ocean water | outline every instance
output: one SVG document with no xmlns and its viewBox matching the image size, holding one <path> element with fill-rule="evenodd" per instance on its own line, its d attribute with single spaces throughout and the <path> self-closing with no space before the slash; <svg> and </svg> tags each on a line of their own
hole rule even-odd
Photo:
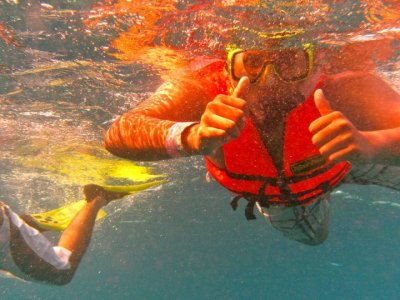
<svg viewBox="0 0 400 300">
<path fill-rule="evenodd" d="M 0 275 L 0 299 L 398 299 L 400 294 L 398 279 L 400 275 L 400 192 L 376 186 L 343 185 L 332 194 L 329 238 L 321 246 L 311 247 L 286 239 L 259 216 L 256 221 L 246 221 L 243 201 L 235 212 L 229 204 L 232 195 L 207 177 L 202 158 L 196 157 L 149 163 L 135 162 L 135 167 L 144 167 L 145 171 L 138 181 L 161 173 L 169 182 L 110 204 L 106 209 L 109 216 L 97 223 L 91 244 L 72 282 L 62 287 L 25 282 L 10 276 Z M 141 44 L 137 37 L 141 33 L 134 30 L 139 21 L 159 15 L 157 10 L 146 10 L 146 4 L 161 5 L 163 14 L 174 12 L 176 27 L 182 19 L 171 7 L 207 14 L 216 9 L 229 11 L 224 1 L 91 1 L 65 0 L 41 1 L 1 0 L 0 8 L 0 197 L 18 212 L 48 210 L 81 198 L 82 183 L 94 181 L 111 182 L 110 169 L 102 170 L 106 160 L 112 160 L 115 165 L 122 162 L 100 150 L 104 131 L 116 116 L 134 106 L 153 93 L 163 80 L 176 73 L 178 67 L 188 68 L 176 59 L 177 50 L 184 50 L 187 55 L 201 55 L 191 48 L 200 49 L 202 44 L 186 45 L 177 40 L 168 44 L 165 22 L 146 23 L 165 38 L 158 46 L 168 46 L 176 52 L 141 52 L 149 45 Z M 313 12 L 325 13 L 331 9 L 344 28 L 342 33 L 356 32 L 352 39 L 375 39 L 374 33 L 386 30 L 397 35 L 399 8 L 394 1 L 333 1 L 327 9 L 328 1 L 309 1 L 313 6 Z M 399 89 L 398 59 L 377 66 L 377 71 Z M 160 64 L 148 63 L 152 55 L 161 55 Z M 360 24 L 373 24 L 359 33 Z M 199 14 L 196 22 L 204 22 L 203 15 Z M 57 241 L 57 233 L 48 237 Z"/>
</svg>

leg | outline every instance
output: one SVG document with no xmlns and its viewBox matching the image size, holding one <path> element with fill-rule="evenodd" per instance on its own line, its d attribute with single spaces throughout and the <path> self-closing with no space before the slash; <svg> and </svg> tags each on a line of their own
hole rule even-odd
<svg viewBox="0 0 400 300">
<path fill-rule="evenodd" d="M 20 218 L 27 224 L 33 228 L 34 228 L 40 232 L 43 232 L 48 231 L 48 230 L 42 227 L 35 221 L 31 215 L 27 214 L 22 214 L 24 215 L 20 215 Z"/>
<path fill-rule="evenodd" d="M 58 246 L 69 250 L 73 253 L 70 258 L 71 269 L 74 273 L 85 253 L 90 242 L 97 214 L 100 209 L 112 201 L 124 197 L 128 193 L 111 192 L 105 190 L 99 186 L 91 184 L 84 187 L 84 192 L 87 202 L 87 203 L 72 221 L 65 231 L 62 234 L 59 241 Z"/>
<path fill-rule="evenodd" d="M 10 226 L 10 249 L 13 260 L 21 272 L 33 279 L 46 282 L 51 284 L 62 285 L 69 283 L 73 276 L 90 242 L 97 213 L 100 209 L 111 201 L 121 197 L 121 193 L 107 192 L 100 188 L 96 193 L 90 194 L 85 205 L 61 236 L 57 247 L 53 247 L 49 241 L 39 232 L 27 224 L 13 212 L 9 209 L 6 211 Z"/>
</svg>

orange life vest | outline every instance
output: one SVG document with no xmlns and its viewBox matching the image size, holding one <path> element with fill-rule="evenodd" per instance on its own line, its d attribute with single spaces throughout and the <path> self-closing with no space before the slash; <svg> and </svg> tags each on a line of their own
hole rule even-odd
<svg viewBox="0 0 400 300">
<path fill-rule="evenodd" d="M 272 204 L 285 205 L 306 205 L 319 196 L 330 191 L 339 184 L 349 171 L 352 166 L 347 162 L 342 162 L 335 164 L 328 163 L 320 154 L 319 149 L 311 142 L 311 134 L 308 129 L 311 122 L 320 116 L 314 102 L 313 93 L 308 98 L 296 107 L 287 115 L 283 143 L 283 164 L 279 169 L 264 144 L 260 135 L 251 118 L 248 118 L 239 138 L 231 141 L 223 146 L 226 169 L 219 168 L 206 157 L 206 165 L 209 172 L 221 185 L 233 192 L 245 198 L 250 202 L 250 206 L 254 206 L 255 200 L 263 206 L 268 206 Z"/>
</svg>

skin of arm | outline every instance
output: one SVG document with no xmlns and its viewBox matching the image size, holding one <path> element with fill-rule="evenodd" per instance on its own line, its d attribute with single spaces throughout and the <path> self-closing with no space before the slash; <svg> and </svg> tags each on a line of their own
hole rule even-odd
<svg viewBox="0 0 400 300">
<path fill-rule="evenodd" d="M 138 160 L 156 160 L 169 158 L 164 145 L 168 130 L 175 122 L 184 122 L 191 121 L 200 123 L 188 128 L 182 134 L 182 142 L 186 152 L 191 155 L 209 154 L 213 152 L 224 143 L 237 136 L 240 131 L 245 113 L 245 101 L 239 98 L 248 84 L 246 80 L 242 86 L 236 89 L 233 95 L 229 96 L 221 93 L 226 88 L 221 88 L 227 81 L 227 75 L 223 67 L 216 68 L 213 63 L 198 72 L 163 85 L 154 96 L 148 99 L 126 114 L 117 119 L 111 126 L 105 136 L 105 147 L 112 153 L 118 156 Z"/>
<path fill-rule="evenodd" d="M 347 160 L 355 164 L 378 163 L 393 165 L 400 165 L 400 95 L 382 79 L 370 73 L 358 72 L 347 72 L 329 78 L 321 90 L 317 90 L 314 95 L 315 103 L 322 116 L 311 124 L 309 128 L 313 136 L 312 141 L 319 148 L 322 155 L 334 162 Z"/>
<path fill-rule="evenodd" d="M 105 146 L 113 154 L 132 159 L 145 160 L 153 160 L 169 158 L 163 146 L 169 128 L 177 121 L 194 121 L 200 123 L 187 128 L 182 134 L 182 142 L 185 149 L 189 154 L 218 156 L 218 151 L 223 144 L 237 137 L 242 128 L 247 111 L 247 106 L 244 95 L 249 84 L 246 79 L 235 87 L 235 92 L 231 95 L 209 93 L 215 83 L 205 80 L 198 74 L 190 80 L 185 79 L 175 83 L 168 93 L 158 93 L 116 121 L 107 132 L 105 139 Z M 321 91 L 317 91 L 315 95 L 316 103 L 320 110 L 322 117 L 313 122 L 310 126 L 314 144 L 319 148 L 323 156 L 334 162 L 348 160 L 354 163 L 365 163 L 370 162 L 392 164 L 399 164 L 400 151 L 398 143 L 400 122 L 399 95 L 385 82 L 376 76 L 364 71 L 343 72 L 328 77 Z M 322 97 L 328 102 L 329 110 L 324 109 Z"/>
</svg>

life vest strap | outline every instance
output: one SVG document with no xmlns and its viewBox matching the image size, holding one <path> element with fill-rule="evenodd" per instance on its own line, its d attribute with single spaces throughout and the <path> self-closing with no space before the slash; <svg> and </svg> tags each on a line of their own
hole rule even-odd
<svg viewBox="0 0 400 300">
<path fill-rule="evenodd" d="M 328 182 L 324 182 L 319 185 L 313 189 L 308 190 L 300 192 L 301 193 L 291 194 L 290 200 L 282 200 L 282 195 L 266 195 L 264 192 L 268 184 L 268 181 L 265 181 L 259 191 L 258 195 L 247 193 L 239 194 L 233 198 L 230 204 L 235 212 L 238 206 L 238 202 L 242 197 L 248 202 L 245 209 L 245 215 L 247 220 L 252 220 L 256 219 L 254 212 L 254 208 L 256 201 L 263 207 L 269 207 L 273 205 L 290 207 L 297 206 L 305 206 L 309 204 L 316 199 L 321 196 L 333 189 Z M 345 167 L 332 178 L 332 181 L 336 181 L 345 172 L 347 172 L 347 168 Z M 313 193 L 312 195 L 301 200 L 299 199 L 307 195 Z M 274 198 L 278 198 L 278 200 L 273 200 Z"/>
<path fill-rule="evenodd" d="M 235 173 L 228 170 L 223 170 L 226 174 L 228 176 L 234 179 L 242 180 L 261 181 L 266 181 L 270 184 L 273 185 L 277 185 L 277 178 L 270 177 L 266 177 L 261 175 L 241 174 Z M 285 178 L 285 181 L 290 184 L 296 183 L 319 175 L 328 171 L 332 166 L 332 164 L 329 164 L 314 171 L 310 173 L 302 175 L 294 175 Z"/>
<path fill-rule="evenodd" d="M 248 202 L 245 209 L 245 215 L 247 220 L 252 220 L 256 219 L 256 217 L 254 213 L 254 207 L 257 200 L 254 198 L 255 199 L 251 199 L 243 195 L 238 195 L 233 198 L 230 204 L 234 211 L 235 210 L 236 210 L 238 206 L 238 201 L 242 198 L 243 198 L 248 201 Z"/>
<path fill-rule="evenodd" d="M 241 198 L 245 198 L 248 202 L 245 211 L 246 219 L 251 220 L 256 218 L 253 212 L 256 201 L 263 207 L 268 207 L 272 205 L 277 206 L 306 206 L 319 197 L 333 190 L 347 174 L 351 167 L 350 163 L 344 163 L 337 167 L 334 173 L 316 186 L 306 188 L 305 186 L 296 188 L 294 185 L 298 184 L 300 176 L 286 177 L 282 180 L 277 178 L 233 173 L 219 168 L 206 159 L 207 167 L 209 171 L 223 186 L 237 195 L 231 202 L 232 209 L 236 210 L 238 206 L 238 202 Z M 307 179 L 314 176 L 323 175 L 324 172 L 330 172 L 329 165 L 313 173 L 300 177 Z M 240 184 L 253 183 L 253 189 L 241 190 Z"/>
</svg>

